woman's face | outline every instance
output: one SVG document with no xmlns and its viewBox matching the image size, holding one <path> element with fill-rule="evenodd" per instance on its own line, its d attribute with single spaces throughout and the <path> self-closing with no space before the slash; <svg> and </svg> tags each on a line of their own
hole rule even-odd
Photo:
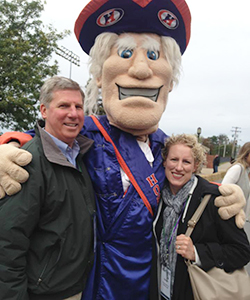
<svg viewBox="0 0 250 300">
<path fill-rule="evenodd" d="M 164 163 L 165 170 L 165 174 L 169 182 L 171 193 L 175 194 L 190 180 L 192 175 L 197 169 L 191 148 L 183 144 L 177 144 L 170 147 L 168 155 Z"/>
</svg>

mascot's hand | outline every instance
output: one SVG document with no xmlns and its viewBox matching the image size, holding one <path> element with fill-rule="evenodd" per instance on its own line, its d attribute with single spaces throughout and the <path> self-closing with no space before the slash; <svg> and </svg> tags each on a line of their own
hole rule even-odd
<svg viewBox="0 0 250 300">
<path fill-rule="evenodd" d="M 22 189 L 20 183 L 25 182 L 29 177 L 28 172 L 19 166 L 24 166 L 31 162 L 33 156 L 28 152 L 24 150 L 20 149 L 8 144 L 0 145 L 0 199 L 4 197 L 5 193 L 9 195 L 13 195 Z"/>
<path fill-rule="evenodd" d="M 226 220 L 234 216 L 235 216 L 235 218 L 236 224 L 238 228 L 243 228 L 245 223 L 246 217 L 244 212 L 242 208 L 245 206 L 246 202 L 242 189 L 237 185 L 235 184 L 224 184 L 219 187 L 219 190 L 222 196 L 217 197 L 215 200 L 215 205 L 220 208 L 219 209 L 218 211 L 221 218 L 225 220 Z"/>
</svg>

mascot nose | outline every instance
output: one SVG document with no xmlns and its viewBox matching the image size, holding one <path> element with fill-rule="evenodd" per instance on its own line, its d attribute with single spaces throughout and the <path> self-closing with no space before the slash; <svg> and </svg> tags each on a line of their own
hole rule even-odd
<svg viewBox="0 0 250 300">
<path fill-rule="evenodd" d="M 153 74 L 152 70 L 151 69 L 148 64 L 147 59 L 143 56 L 145 55 L 138 55 L 134 60 L 132 65 L 131 66 L 128 71 L 129 76 L 142 80 L 146 79 L 152 76 Z"/>
</svg>

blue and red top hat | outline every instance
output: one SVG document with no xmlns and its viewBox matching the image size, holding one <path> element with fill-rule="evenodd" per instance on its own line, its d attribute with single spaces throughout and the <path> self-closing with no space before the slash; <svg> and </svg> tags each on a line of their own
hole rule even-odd
<svg viewBox="0 0 250 300">
<path fill-rule="evenodd" d="M 83 9 L 75 23 L 75 34 L 83 50 L 88 54 L 95 41 L 95 38 L 100 34 L 104 32 L 113 32 L 119 34 L 126 32 L 143 33 L 154 33 L 163 36 L 169 36 L 175 39 L 179 46 L 182 54 L 183 54 L 188 44 L 190 37 L 190 31 L 191 17 L 190 12 L 185 0 L 92 0 Z"/>
</svg>

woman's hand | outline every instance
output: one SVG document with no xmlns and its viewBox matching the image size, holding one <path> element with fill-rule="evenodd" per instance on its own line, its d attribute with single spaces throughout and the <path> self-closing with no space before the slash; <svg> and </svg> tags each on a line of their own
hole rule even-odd
<svg viewBox="0 0 250 300">
<path fill-rule="evenodd" d="M 176 244 L 176 252 L 182 256 L 183 257 L 192 261 L 195 261 L 195 252 L 193 243 L 191 238 L 190 237 L 186 237 L 184 234 L 180 234 L 182 235 L 177 236 L 175 246 Z"/>
</svg>

